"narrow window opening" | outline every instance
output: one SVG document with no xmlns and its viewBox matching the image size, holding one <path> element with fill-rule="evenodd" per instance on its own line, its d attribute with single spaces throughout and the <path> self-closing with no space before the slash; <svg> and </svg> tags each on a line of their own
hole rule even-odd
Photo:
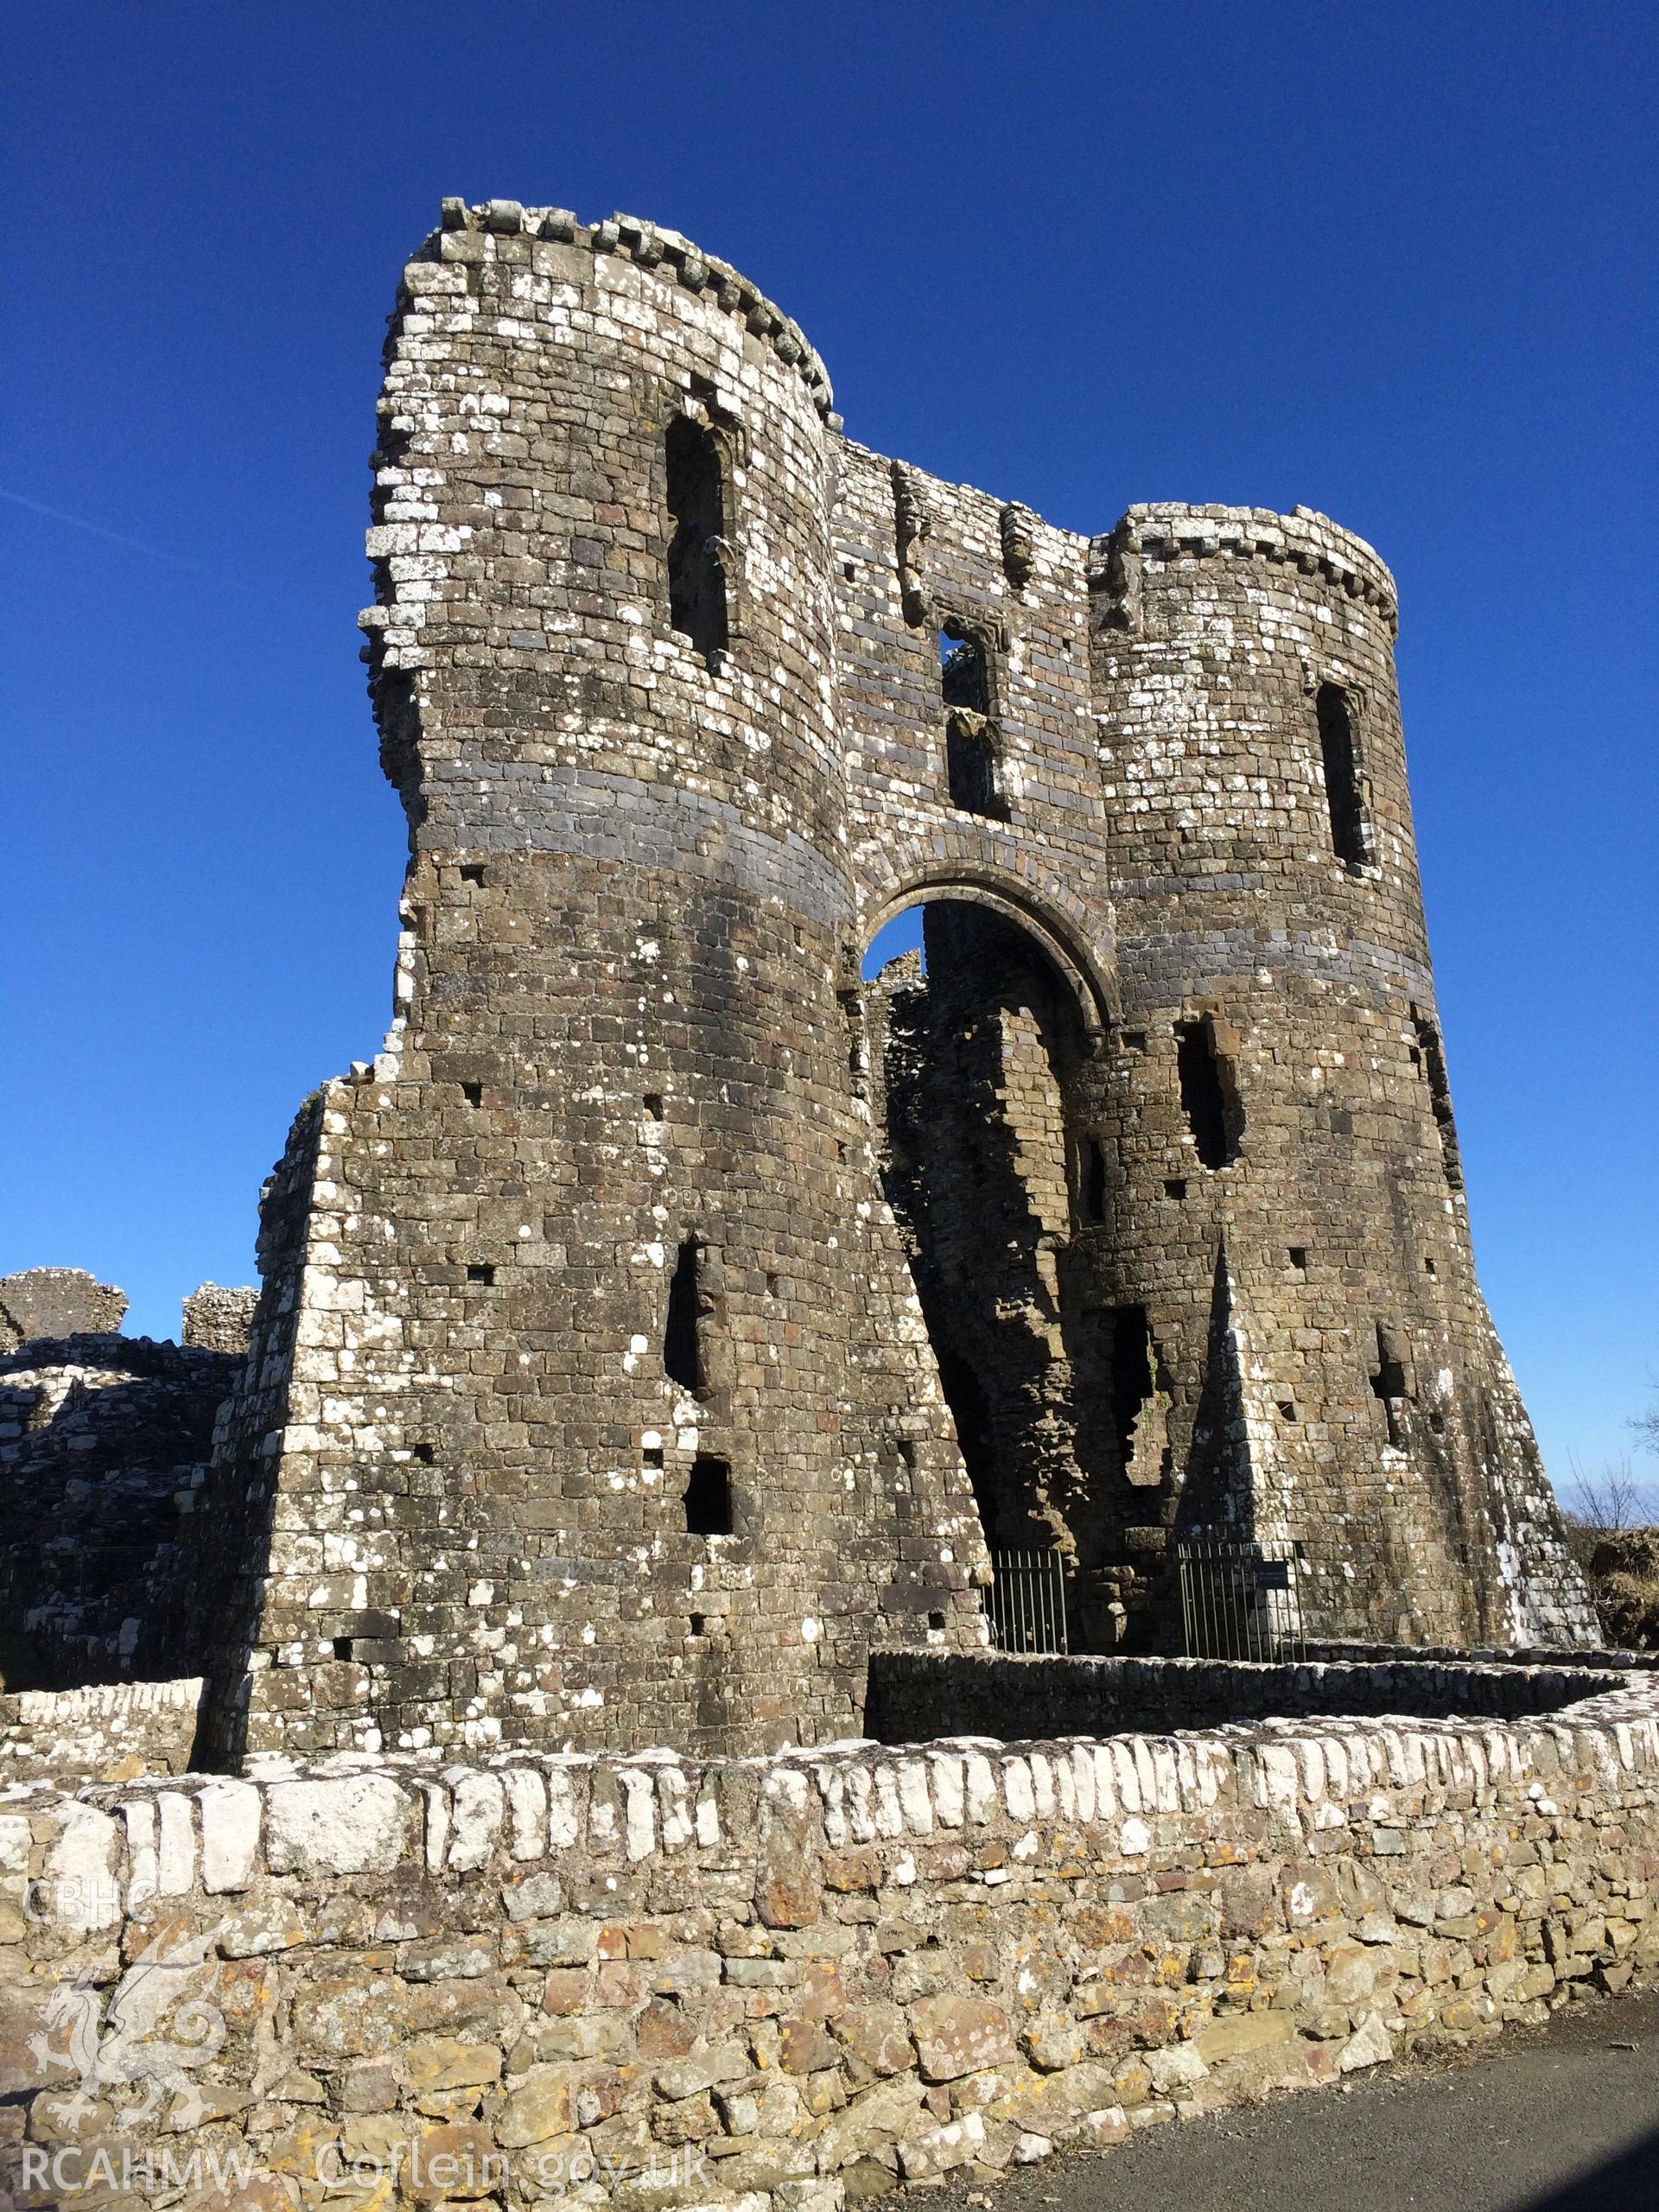
<svg viewBox="0 0 1659 2212">
<path fill-rule="evenodd" d="M 1339 685 L 1324 684 L 1317 691 L 1316 709 L 1333 851 L 1351 868 L 1360 866 L 1366 858 L 1363 821 L 1356 768 L 1352 720 L 1347 696 Z"/>
<path fill-rule="evenodd" d="M 486 882 L 486 871 L 482 863 L 462 863 L 459 871 L 461 880 L 463 883 L 481 887 Z"/>
<path fill-rule="evenodd" d="M 1147 1048 L 1147 1033 L 1140 1031 L 1124 1031 L 1122 1035 L 1122 1044 L 1126 1052 L 1144 1052 Z"/>
<path fill-rule="evenodd" d="M 333 1656 L 335 1660 L 340 1662 L 350 1662 L 353 1656 L 353 1638 L 342 1636 L 332 1639 Z"/>
<path fill-rule="evenodd" d="M 434 1464 L 435 1457 L 435 1447 L 430 1441 L 422 1440 L 414 1445 L 411 1457 L 417 1462 L 423 1465 Z"/>
<path fill-rule="evenodd" d="M 1400 1408 L 1408 1393 L 1408 1381 L 1402 1345 L 1397 1332 L 1387 1323 L 1378 1322 L 1376 1325 L 1377 1370 L 1370 1378 L 1371 1390 L 1384 1407 L 1390 1446 L 1400 1447 L 1404 1441 Z"/>
<path fill-rule="evenodd" d="M 725 1459 L 699 1452 L 694 1459 L 683 1499 L 687 1532 L 704 1537 L 730 1535 L 733 1532 L 729 1464 Z"/>
<path fill-rule="evenodd" d="M 1006 818 L 1007 809 L 998 792 L 995 746 L 987 726 L 976 724 L 963 715 L 951 715 L 946 730 L 947 778 L 950 803 L 962 810 L 988 818 Z"/>
<path fill-rule="evenodd" d="M 726 588 L 721 565 L 725 533 L 724 502 L 720 454 L 711 429 L 682 414 L 671 423 L 666 434 L 667 503 L 673 526 L 667 553 L 671 624 L 708 658 L 724 652 L 728 632 Z"/>
<path fill-rule="evenodd" d="M 470 1283 L 491 1286 L 494 1282 L 496 1271 L 493 1264 L 481 1263 L 468 1263 L 466 1271 L 467 1281 Z"/>
<path fill-rule="evenodd" d="M 654 1122 L 661 1122 L 664 1118 L 664 1099 L 661 1094 L 648 1093 L 645 1096 L 643 1103 L 647 1117 Z"/>
<path fill-rule="evenodd" d="M 999 789 L 997 754 L 991 716 L 989 671 L 985 642 L 952 617 L 944 622 L 938 637 L 942 701 L 947 709 L 946 731 L 947 784 L 951 804 L 964 811 L 988 817 L 1007 819 L 1007 808 Z"/>
<path fill-rule="evenodd" d="M 990 712 L 988 673 L 983 642 L 966 631 L 962 624 L 951 618 L 942 626 L 938 639 L 942 697 L 945 707 L 963 709 L 975 715 L 986 717 Z"/>
<path fill-rule="evenodd" d="M 1084 1141 L 1080 1182 L 1083 1211 L 1085 1221 L 1093 1224 L 1102 1224 L 1106 1218 L 1107 1178 L 1105 1154 L 1100 1141 L 1091 1136 Z"/>
<path fill-rule="evenodd" d="M 945 1614 L 940 1611 L 931 1611 L 927 1616 L 929 1631 L 942 1633 L 945 1626 Z"/>
<path fill-rule="evenodd" d="M 842 563 L 842 573 L 845 581 L 851 582 L 856 580 L 856 567 L 855 563 L 848 561 Z"/>
<path fill-rule="evenodd" d="M 706 1618 L 699 1613 L 694 1613 L 690 1616 L 689 1624 L 690 1634 L 694 1638 L 700 1638 L 704 1636 L 706 1628 Z"/>
<path fill-rule="evenodd" d="M 664 1465 L 664 1450 L 661 1446 L 649 1446 L 643 1448 L 642 1458 L 643 1465 L 648 1470 L 661 1471 Z"/>
<path fill-rule="evenodd" d="M 780 1277 L 776 1272 L 767 1272 L 766 1275 L 766 1295 L 774 1299 L 779 1295 L 780 1288 Z"/>
<path fill-rule="evenodd" d="M 1291 1267 L 1300 1272 L 1306 1272 L 1308 1262 L 1308 1248 L 1291 1247 L 1288 1250 L 1288 1258 Z"/>
<path fill-rule="evenodd" d="M 699 1274 L 700 1248 L 695 1237 L 681 1242 L 670 1287 L 663 1355 L 664 1370 L 669 1377 L 694 1395 L 700 1395 L 704 1384 L 699 1335 Z"/>
<path fill-rule="evenodd" d="M 1243 1118 L 1238 1105 L 1231 1062 L 1217 1051 L 1213 1027 L 1209 1019 L 1178 1024 L 1178 1071 L 1183 1108 L 1202 1163 L 1207 1169 L 1219 1169 L 1236 1161 Z"/>
<path fill-rule="evenodd" d="M 480 1082 L 463 1082 L 461 1086 L 465 1103 L 472 1107 L 480 1107 L 482 1103 L 483 1088 Z"/>
<path fill-rule="evenodd" d="M 1182 1201 L 1186 1198 L 1187 1185 L 1185 1179 L 1167 1179 L 1164 1184 L 1165 1194 L 1173 1200 Z"/>
<path fill-rule="evenodd" d="M 1424 1261 L 1424 1268 L 1427 1274 L 1431 1277 L 1437 1276 L 1437 1267 L 1434 1259 L 1431 1256 L 1426 1255 Z"/>
<path fill-rule="evenodd" d="M 1444 1173 L 1448 1187 L 1458 1191 L 1464 1187 L 1459 1152 L 1453 1118 L 1442 1045 L 1437 1025 L 1414 1005 L 1411 1010 L 1418 1042 L 1414 1061 L 1427 1075 L 1432 1109 L 1440 1138 Z"/>
<path fill-rule="evenodd" d="M 1281 1416 L 1288 1421 L 1294 1421 L 1298 1418 L 1296 1406 L 1293 1401 L 1280 1401 L 1278 1404 L 1278 1409 Z"/>
</svg>

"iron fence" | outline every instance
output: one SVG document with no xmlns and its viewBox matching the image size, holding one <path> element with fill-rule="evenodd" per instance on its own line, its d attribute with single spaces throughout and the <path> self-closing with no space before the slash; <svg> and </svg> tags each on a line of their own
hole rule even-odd
<svg viewBox="0 0 1659 2212">
<path fill-rule="evenodd" d="M 995 1648 L 1007 1652 L 1062 1654 L 1069 1652 L 1063 1554 L 1054 1550 L 995 1552 L 991 1554 L 993 1580 L 982 1597 Z"/>
<path fill-rule="evenodd" d="M 1191 1657 L 1294 1662 L 1306 1656 L 1296 1556 L 1292 1551 L 1272 1552 L 1253 1544 L 1187 1539 L 1177 1548 L 1185 1653 Z"/>
</svg>

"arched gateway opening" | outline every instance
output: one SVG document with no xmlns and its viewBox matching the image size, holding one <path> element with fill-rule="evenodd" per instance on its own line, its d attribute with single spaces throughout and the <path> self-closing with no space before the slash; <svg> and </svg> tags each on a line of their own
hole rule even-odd
<svg viewBox="0 0 1659 2212">
<path fill-rule="evenodd" d="M 1113 1295 L 1116 1173 L 1104 1058 L 1093 1049 L 1092 1003 L 1074 968 L 1011 912 L 934 892 L 878 931 L 864 963 L 873 1116 L 877 1125 L 884 1186 L 905 1241 L 933 1349 L 993 1559 L 1031 1553 L 1058 1554 L 1073 1648 L 1115 1649 L 1124 1633 L 1116 1572 L 1135 1548 L 1130 1529 L 1162 1525 L 1173 1496 L 1167 1434 L 1168 1381 L 1143 1307 Z"/>
</svg>

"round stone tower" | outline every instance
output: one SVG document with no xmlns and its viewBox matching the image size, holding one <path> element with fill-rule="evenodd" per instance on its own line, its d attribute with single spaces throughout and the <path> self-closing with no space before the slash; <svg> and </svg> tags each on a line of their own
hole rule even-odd
<svg viewBox="0 0 1659 2212">
<path fill-rule="evenodd" d="M 753 1751 L 855 1732 L 871 1642 L 977 1648 L 981 1537 L 901 1251 L 873 1182 L 868 1121 L 855 1110 L 842 953 L 852 921 L 833 702 L 825 374 L 798 331 L 734 273 L 668 232 L 495 204 L 446 219 L 406 271 L 388 346 L 376 466 L 376 604 L 364 617 L 384 761 L 410 822 L 397 1023 L 379 1060 L 323 1094 L 266 1204 L 267 1339 L 290 1331 L 292 1379 L 221 1450 L 253 1482 L 245 1512 L 241 1604 L 245 1714 L 220 1713 L 220 1740 L 300 1747 L 505 1738 Z"/>
<path fill-rule="evenodd" d="M 1586 1630 L 1581 1586 L 1560 1553 L 1557 1520 L 1522 1407 L 1478 1288 L 1426 939 L 1392 655 L 1396 620 L 1393 579 L 1369 547 L 1317 514 L 1146 505 L 1092 548 L 1091 632 L 1124 1011 L 1103 1086 L 1114 1203 L 1099 1243 L 1116 1299 L 1145 1308 L 1154 1342 L 1185 1344 L 1197 1403 L 1179 1497 L 1148 1489 L 1141 1547 L 1153 1556 L 1171 1534 L 1249 1537 L 1303 1549 L 1305 1605 L 1316 1628 L 1404 1642 L 1497 1642 Z"/>
</svg>

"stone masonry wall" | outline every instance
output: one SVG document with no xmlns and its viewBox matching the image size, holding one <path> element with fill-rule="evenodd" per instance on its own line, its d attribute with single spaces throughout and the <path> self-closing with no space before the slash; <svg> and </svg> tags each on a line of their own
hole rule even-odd
<svg viewBox="0 0 1659 2212">
<path fill-rule="evenodd" d="M 1081 1585 L 1076 1618 L 1102 1649 L 1168 1643 L 1173 1548 L 1198 1532 L 1301 1549 L 1308 1627 L 1388 1641 L 1592 1641 L 1595 1624 L 1474 1278 L 1442 1044 L 1435 1021 L 1393 678 L 1394 585 L 1370 547 L 1312 512 L 1140 506 L 1093 540 L 849 442 L 811 347 L 741 276 L 669 230 L 500 201 L 451 203 L 402 276 L 378 405 L 366 654 L 383 760 L 410 823 L 392 1024 L 383 1050 L 308 1106 L 270 1194 L 254 1350 L 219 1433 L 207 1508 L 214 1755 L 531 1745 L 757 1752 L 859 1729 L 869 1649 L 977 1650 L 988 1524 L 1059 1547 Z M 934 934 L 969 947 L 916 1041 L 973 1030 L 955 1065 L 968 1092 L 995 1100 L 996 1206 L 938 1157 L 918 1163 L 927 1221 L 896 1223 L 880 1175 L 891 1146 L 863 950 L 911 899 L 976 906 L 979 935 L 942 915 Z M 1194 1054 L 1226 1105 L 1224 1157 L 1192 1100 Z M 1018 933 L 1019 959 L 983 961 L 991 931 Z M 952 1269 L 979 1310 L 944 1313 Z"/>
<path fill-rule="evenodd" d="M 565 2190 L 634 2212 L 706 2203 L 753 2212 L 819 2212 L 965 2164 L 988 2174 L 1074 2139 L 1106 2146 L 1137 2127 L 1361 2069 L 1411 2045 L 1539 2019 L 1583 1986 L 1617 1990 L 1659 1966 L 1659 1690 L 1645 1673 L 1549 1717 L 1505 1721 L 1298 1720 L 1151 1738 L 842 1746 L 751 1762 L 515 1755 L 482 1764 L 355 1758 L 249 1778 L 162 1778 L 68 1796 L 13 1789 L 0 1803 L 0 2159 L 19 2205 L 43 2205 L 107 2177 L 194 2177 L 194 2205 L 282 2206 L 435 2200 L 532 2206 Z"/>
<path fill-rule="evenodd" d="M 327 1090 L 273 1191 L 283 1271 L 265 1289 L 289 1333 L 286 1370 L 250 1363 L 259 1402 L 226 1427 L 216 1478 L 241 1649 L 220 1647 L 225 1756 L 252 1748 L 663 1741 L 742 1750 L 843 1734 L 855 1724 L 872 1640 L 979 1646 L 982 1540 L 899 1241 L 875 1189 L 867 1112 L 851 1092 L 841 957 L 856 906 L 840 846 L 843 793 L 833 721 L 823 380 L 790 329 L 712 264 L 668 283 L 646 243 L 454 213 L 406 274 L 388 353 L 377 474 L 377 604 L 368 617 L 384 760 L 408 807 L 411 843 L 394 1032 L 376 1063 Z M 669 433 L 716 448 L 732 523 L 726 645 L 702 651 L 671 623 Z"/>
<path fill-rule="evenodd" d="M 226 1352 L 105 1333 L 33 1341 L 0 1356 L 0 1676 L 11 1690 L 180 1676 L 197 1664 L 192 1630 L 197 1509 L 213 1445 L 217 1411 L 230 1392 L 239 1363 Z"/>
<path fill-rule="evenodd" d="M 100 1283 L 86 1271 L 72 1268 L 44 1268 L 23 1270 L 0 1279 L 0 1352 L 37 1339 L 60 1339 L 78 1334 L 112 1334 L 118 1332 L 128 1304 L 125 1293 L 115 1287 Z"/>
</svg>

